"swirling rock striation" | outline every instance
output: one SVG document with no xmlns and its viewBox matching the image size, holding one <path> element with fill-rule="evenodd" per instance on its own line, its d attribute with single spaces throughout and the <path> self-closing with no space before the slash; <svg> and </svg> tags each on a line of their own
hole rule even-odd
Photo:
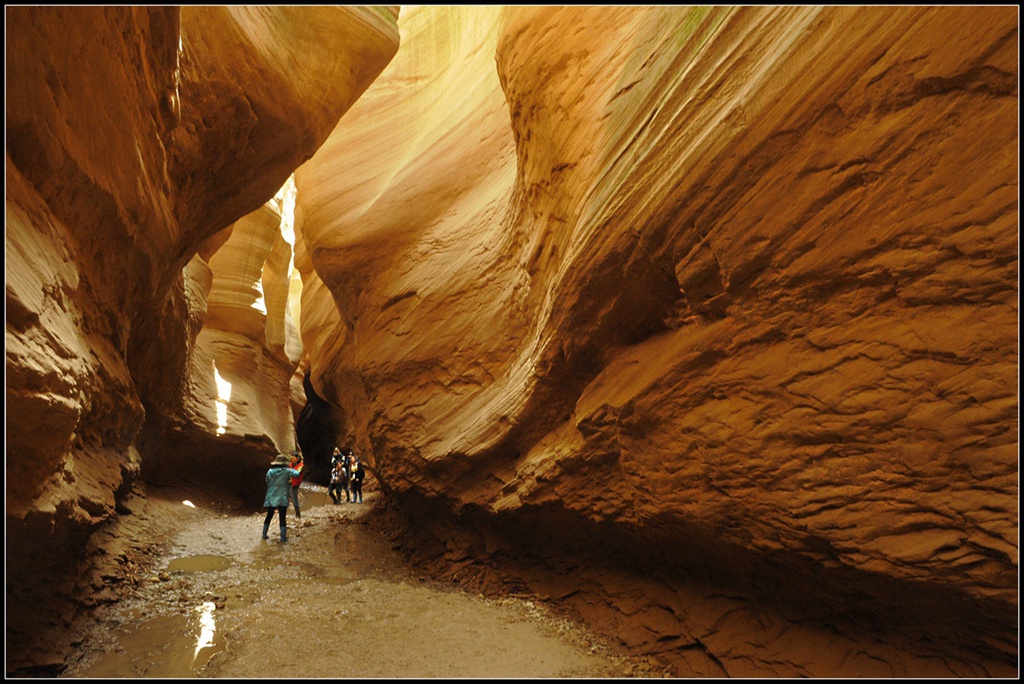
<svg viewBox="0 0 1024 684">
<path fill-rule="evenodd" d="M 1012 8 L 900 7 L 418 7 L 403 12 L 401 52 L 296 177 L 303 271 L 320 279 L 303 293 L 303 337 L 316 393 L 342 408 L 347 430 L 368 453 L 388 493 L 418 532 L 409 544 L 442 573 L 481 585 L 496 580 L 542 593 L 603 626 L 631 650 L 662 656 L 679 676 L 1014 676 L 1017 656 L 1017 14 Z"/>
</svg>

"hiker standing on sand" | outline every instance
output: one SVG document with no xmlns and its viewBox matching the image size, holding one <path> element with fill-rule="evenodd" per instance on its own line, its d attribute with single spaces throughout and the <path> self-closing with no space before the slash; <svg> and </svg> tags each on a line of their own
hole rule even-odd
<svg viewBox="0 0 1024 684">
<path fill-rule="evenodd" d="M 350 475 L 348 463 L 348 455 L 351 451 L 350 449 L 343 454 L 339 447 L 335 447 L 332 456 L 332 468 L 335 468 L 340 465 L 341 467 L 341 477 L 337 492 L 338 503 L 340 503 L 341 490 L 344 491 L 346 503 L 350 501 L 350 492 L 349 485 Z M 333 483 L 333 471 L 332 469 L 332 483 Z"/>
<path fill-rule="evenodd" d="M 358 456 L 354 455 L 350 455 L 350 472 L 351 480 L 350 484 L 353 503 L 361 503 L 363 498 L 362 495 L 362 484 L 365 476 L 365 472 Z"/>
<path fill-rule="evenodd" d="M 267 540 L 269 528 L 276 508 L 279 515 L 280 533 L 281 542 L 288 541 L 287 536 L 286 517 L 289 501 L 290 479 L 300 475 L 300 471 L 296 470 L 289 466 L 289 458 L 283 454 L 279 454 L 271 463 L 266 475 L 267 489 L 264 504 L 266 515 L 263 526 L 262 539 Z"/>
<path fill-rule="evenodd" d="M 293 451 L 290 466 L 291 470 L 298 471 L 290 478 L 290 497 L 294 505 L 297 519 L 301 519 L 301 513 L 299 503 L 299 489 L 303 476 L 303 456 L 297 451 Z"/>
<path fill-rule="evenodd" d="M 335 461 L 331 474 L 330 480 L 329 493 L 334 504 L 341 504 L 340 498 L 342 489 L 344 489 L 347 501 L 349 493 L 347 485 L 347 474 L 341 462 Z"/>
</svg>

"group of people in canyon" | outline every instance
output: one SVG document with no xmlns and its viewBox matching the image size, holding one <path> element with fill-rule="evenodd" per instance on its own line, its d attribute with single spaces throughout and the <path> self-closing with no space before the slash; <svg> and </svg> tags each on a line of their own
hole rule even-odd
<svg viewBox="0 0 1024 684">
<path fill-rule="evenodd" d="M 364 467 L 356 454 L 349 448 L 343 454 L 339 447 L 335 447 L 332 457 L 332 468 L 329 493 L 335 505 L 341 504 L 341 495 L 344 491 L 346 502 L 361 503 L 363 499 L 362 494 L 362 485 L 365 475 Z"/>
<path fill-rule="evenodd" d="M 287 510 L 290 504 L 294 505 L 296 518 L 301 519 L 301 512 L 299 500 L 299 489 L 304 476 L 304 462 L 302 454 L 298 451 L 294 451 L 290 458 L 284 454 L 278 454 L 271 463 L 266 475 L 267 489 L 264 502 L 266 513 L 262 533 L 262 539 L 268 539 L 269 530 L 276 510 L 279 518 L 280 538 L 281 542 L 287 542 Z M 335 447 L 332 456 L 332 466 L 329 492 L 334 504 L 340 504 L 342 491 L 346 502 L 359 503 L 363 502 L 362 485 L 365 475 L 365 471 L 360 459 L 350 448 L 343 453 L 339 447 Z"/>
</svg>

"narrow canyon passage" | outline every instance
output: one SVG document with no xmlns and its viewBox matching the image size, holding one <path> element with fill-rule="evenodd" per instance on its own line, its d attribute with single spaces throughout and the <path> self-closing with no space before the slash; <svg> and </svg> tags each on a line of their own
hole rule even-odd
<svg viewBox="0 0 1024 684">
<path fill-rule="evenodd" d="M 63 677 L 80 678 L 255 678 L 582 677 L 662 676 L 651 661 L 612 656 L 606 644 L 577 624 L 554 615 L 541 605 L 522 597 L 487 598 L 431 581 L 405 563 L 369 521 L 380 494 L 371 492 L 362 504 L 332 504 L 324 487 L 309 484 L 302 488 L 302 519 L 289 515 L 289 542 L 258 539 L 263 513 L 246 513 L 212 501 L 190 506 L 166 493 L 149 499 L 143 517 L 152 522 L 150 543 L 165 547 L 129 597 L 101 609 Z"/>
<path fill-rule="evenodd" d="M 6 670 L 9 676 L 251 675 L 279 651 L 282 671 L 297 663 L 347 677 L 339 633 L 363 637 L 365 671 L 420 674 L 395 644 L 415 642 L 477 677 L 482 637 L 532 624 L 508 618 L 524 596 L 576 620 L 626 654 L 652 657 L 681 677 L 1016 677 L 1019 667 L 1019 9 L 1011 6 L 251 6 L 9 6 L 6 25 Z M 312 502 L 290 545 L 258 542 L 267 465 L 280 454 L 304 453 L 307 482 L 326 486 L 334 447 L 358 453 L 379 488 L 363 514 Z M 607 672 L 616 665 L 555 638 L 552 657 L 513 674 Z M 467 615 L 453 643 L 444 627 L 454 614 Z"/>
</svg>

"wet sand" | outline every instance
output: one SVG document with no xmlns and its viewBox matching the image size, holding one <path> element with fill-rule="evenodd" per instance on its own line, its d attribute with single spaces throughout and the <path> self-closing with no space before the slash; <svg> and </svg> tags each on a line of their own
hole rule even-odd
<svg viewBox="0 0 1024 684">
<path fill-rule="evenodd" d="M 371 491 L 362 504 L 332 504 L 323 487 L 302 485 L 303 516 L 298 521 L 289 510 L 289 542 L 280 543 L 277 518 L 272 522 L 268 540 L 261 540 L 263 512 L 226 512 L 210 501 L 191 507 L 174 498 L 154 498 L 146 504 L 153 542 L 164 549 L 129 597 L 99 610 L 78 655 L 61 677 L 119 678 L 134 677 L 173 678 L 206 677 L 245 678 L 561 678 L 646 676 L 640 664 L 610 654 L 602 643 L 577 624 L 551 615 L 542 605 L 522 598 L 483 598 L 420 577 L 365 522 L 378 494 Z"/>
</svg>

